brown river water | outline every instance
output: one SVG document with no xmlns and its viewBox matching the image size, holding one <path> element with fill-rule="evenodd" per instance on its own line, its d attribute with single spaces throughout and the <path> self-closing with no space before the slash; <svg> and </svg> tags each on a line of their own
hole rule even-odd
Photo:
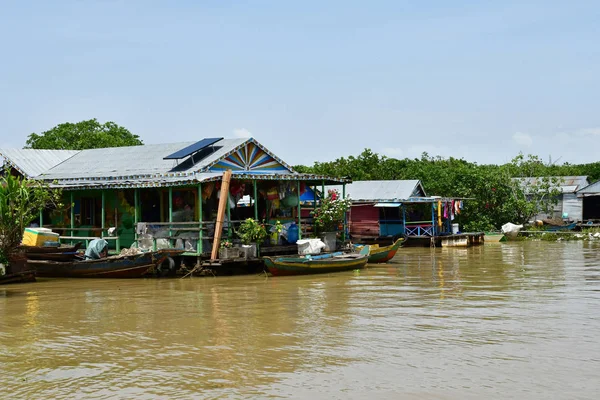
<svg viewBox="0 0 600 400">
<path fill-rule="evenodd" d="M 600 399 L 600 243 L 577 242 L 489 244 L 467 249 L 402 248 L 392 262 L 355 272 L 295 277 L 242 276 L 152 280 L 100 280 L 48 279 L 30 284 L 0 286 L 0 397 L 11 399 L 187 399 L 200 398 L 419 399 Z"/>
</svg>

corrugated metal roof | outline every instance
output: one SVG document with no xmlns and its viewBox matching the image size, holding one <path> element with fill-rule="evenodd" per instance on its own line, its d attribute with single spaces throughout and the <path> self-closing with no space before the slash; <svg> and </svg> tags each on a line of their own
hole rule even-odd
<svg viewBox="0 0 600 400">
<path fill-rule="evenodd" d="M 422 186 L 419 180 L 377 180 L 373 181 L 357 181 L 346 185 L 346 195 L 354 202 L 384 202 L 388 201 L 395 202 L 406 200 L 412 197 L 422 197 L 426 195 Z M 336 189 L 342 194 L 342 186 L 336 186 L 332 187 L 328 187 L 325 189 Z"/>
<path fill-rule="evenodd" d="M 594 194 L 600 194 L 600 180 L 593 183 L 578 190 L 577 194 L 585 195 Z"/>
<path fill-rule="evenodd" d="M 224 139 L 214 146 L 218 150 L 195 163 L 185 164 L 185 161 L 165 160 L 163 158 L 196 142 L 190 142 L 107 148 L 83 150 L 66 162 L 51 169 L 42 176 L 44 180 L 59 180 L 83 178 L 130 178 L 155 175 L 179 174 L 179 176 L 186 176 L 191 173 L 201 170 L 212 163 L 219 160 L 239 146 L 243 144 L 250 139 Z"/>
<path fill-rule="evenodd" d="M 541 180 L 547 178 L 554 179 L 558 179 L 558 183 L 557 185 L 560 189 L 562 193 L 572 193 L 583 187 L 587 186 L 589 184 L 587 176 L 554 176 L 552 177 L 533 177 L 513 178 L 513 180 L 520 181 L 522 186 L 526 187 L 542 183 Z"/>
<path fill-rule="evenodd" d="M 241 170 L 233 170 L 234 179 L 281 180 L 322 181 L 329 183 L 337 183 L 346 181 L 319 175 L 298 174 L 288 165 L 271 153 L 263 146 L 252 138 L 222 139 L 215 146 L 214 152 L 210 153 L 210 149 L 183 160 L 164 160 L 165 157 L 196 142 L 176 143 L 69 151 L 69 159 L 61 163 L 35 163 L 38 167 L 37 178 L 45 180 L 53 186 L 69 189 L 104 188 L 154 187 L 184 185 L 221 179 L 223 173 L 210 170 L 212 166 L 243 148 L 252 142 L 284 167 L 276 171 L 260 170 L 247 171 Z M 32 163 L 31 159 L 34 154 L 25 152 L 22 157 L 16 157 L 15 165 L 26 166 Z M 43 152 L 46 150 L 29 150 Z"/>
<path fill-rule="evenodd" d="M 27 178 L 33 178 L 38 176 L 68 159 L 80 152 L 76 150 L 49 150 L 27 149 L 21 149 L 5 148 L 0 150 L 0 154 L 9 165 L 17 170 Z"/>
<path fill-rule="evenodd" d="M 126 178 L 122 179 L 118 178 L 113 179 L 87 178 L 78 179 L 54 180 L 49 186 L 62 188 L 66 190 L 85 189 L 118 188 L 136 188 L 159 187 L 190 185 L 195 185 L 199 183 L 221 180 L 223 173 L 217 172 L 207 172 L 203 173 L 195 173 L 184 176 L 166 176 L 160 175 L 144 177 L 133 179 Z M 282 181 L 286 180 L 295 181 L 301 181 L 326 182 L 327 184 L 343 182 L 344 179 L 333 178 L 320 175 L 292 173 L 280 174 L 258 174 L 236 173 L 234 171 L 232 178 L 242 180 L 250 179 L 263 180 L 273 180 Z"/>
</svg>

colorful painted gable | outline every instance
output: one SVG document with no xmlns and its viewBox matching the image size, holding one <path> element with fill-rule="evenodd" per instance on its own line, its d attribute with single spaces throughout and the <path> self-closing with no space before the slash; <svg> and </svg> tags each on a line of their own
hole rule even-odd
<svg viewBox="0 0 600 400">
<path fill-rule="evenodd" d="M 245 171 L 250 173 L 254 172 L 259 173 L 274 173 L 289 172 L 289 170 L 281 161 L 277 160 L 254 142 L 248 142 L 242 147 L 233 152 L 209 168 L 212 172 L 220 172 L 230 168 L 233 171 Z"/>
</svg>

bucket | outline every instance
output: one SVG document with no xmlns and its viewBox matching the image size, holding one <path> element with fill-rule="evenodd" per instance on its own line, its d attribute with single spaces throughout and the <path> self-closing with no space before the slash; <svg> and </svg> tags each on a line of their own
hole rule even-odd
<svg viewBox="0 0 600 400">
<path fill-rule="evenodd" d="M 323 249 L 327 252 L 334 252 L 336 249 L 337 241 L 337 237 L 336 232 L 326 232 L 322 234 L 322 239 L 325 244 L 326 247 Z"/>
<path fill-rule="evenodd" d="M 459 231 L 459 224 L 457 223 L 453 223 L 452 226 L 452 232 L 453 234 L 457 234 Z"/>
</svg>

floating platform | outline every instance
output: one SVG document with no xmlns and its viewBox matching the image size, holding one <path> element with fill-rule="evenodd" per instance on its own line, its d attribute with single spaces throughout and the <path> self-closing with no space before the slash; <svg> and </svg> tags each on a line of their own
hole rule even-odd
<svg viewBox="0 0 600 400">
<path fill-rule="evenodd" d="M 484 244 L 484 232 L 474 232 L 472 233 L 464 233 L 434 236 L 409 236 L 406 240 L 405 246 L 414 247 L 469 247 Z"/>
</svg>

